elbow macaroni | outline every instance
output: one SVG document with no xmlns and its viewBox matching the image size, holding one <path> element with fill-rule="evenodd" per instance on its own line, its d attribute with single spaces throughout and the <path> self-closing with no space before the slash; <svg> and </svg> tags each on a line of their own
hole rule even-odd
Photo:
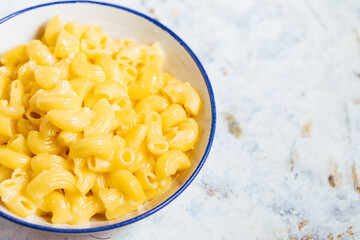
<svg viewBox="0 0 360 240">
<path fill-rule="evenodd" d="M 138 209 L 143 203 L 159 196 L 169 187 L 173 175 L 190 168 L 191 162 L 185 153 L 194 147 L 199 137 L 199 127 L 193 117 L 198 114 L 201 102 L 198 92 L 187 83 L 181 82 L 162 70 L 165 60 L 165 55 L 159 43 L 149 45 L 139 44 L 129 40 L 113 40 L 97 25 L 82 25 L 72 22 L 63 25 L 59 17 L 55 16 L 48 24 L 41 39 L 12 48 L 3 54 L 0 60 L 0 198 L 8 209 L 22 217 L 38 214 L 46 217 L 51 212 L 49 221 L 55 224 L 85 224 L 96 214 L 101 214 L 110 220 L 122 217 Z"/>
</svg>

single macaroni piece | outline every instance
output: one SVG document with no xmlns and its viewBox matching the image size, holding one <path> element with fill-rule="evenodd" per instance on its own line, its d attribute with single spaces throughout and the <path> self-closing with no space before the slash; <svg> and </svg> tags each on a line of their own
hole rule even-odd
<svg viewBox="0 0 360 240">
<path fill-rule="evenodd" d="M 32 158 L 27 155 L 26 154 L 14 151 L 4 146 L 3 145 L 0 149 L 0 164 L 8 168 L 13 169 L 26 169 L 28 166 L 30 162 L 31 159 Z"/>
<path fill-rule="evenodd" d="M 163 70 L 166 63 L 165 54 L 160 44 L 156 42 L 150 45 L 137 43 L 128 39 L 115 40 L 105 34 L 100 26 L 92 25 L 84 25 L 74 22 L 62 23 L 59 16 L 55 16 L 47 25 L 43 36 L 38 40 L 14 47 L 2 54 L 0 58 L 0 197 L 3 204 L 11 211 L 21 217 L 37 215 L 54 224 L 85 224 L 94 219 L 93 215 L 100 215 L 109 220 L 117 219 L 137 210 L 145 203 L 161 195 L 169 188 L 174 175 L 191 167 L 191 162 L 186 152 L 194 148 L 199 138 L 199 127 L 195 117 L 201 109 L 201 101 L 198 92 L 188 83 L 181 82 Z"/>
<path fill-rule="evenodd" d="M 144 192 L 141 186 L 140 182 L 130 171 L 126 170 L 119 170 L 116 172 L 110 173 L 106 179 L 109 185 L 118 188 L 124 194 L 126 198 L 131 199 L 137 202 L 143 202 L 145 197 Z"/>
<path fill-rule="evenodd" d="M 71 206 L 68 199 L 62 194 L 56 191 L 52 191 L 49 195 L 45 196 L 43 202 L 40 207 L 40 209 L 46 212 L 51 212 L 52 216 L 51 221 L 55 224 L 60 224 L 71 223 L 71 222 L 73 218 L 73 214 L 71 210 Z"/>
<path fill-rule="evenodd" d="M 61 156 L 44 153 L 41 153 L 32 158 L 31 162 L 31 166 L 32 170 L 35 174 L 38 174 L 46 170 L 49 170 L 54 168 L 59 169 L 69 170 L 71 169 L 70 164 L 67 160 L 61 157 Z"/>
<path fill-rule="evenodd" d="M 45 170 L 41 172 L 41 173 L 37 175 L 30 181 L 26 187 L 27 192 L 32 199 L 33 199 L 35 203 L 41 202 L 44 196 L 48 195 L 48 194 L 57 189 L 64 189 L 68 190 L 72 192 L 76 191 L 75 181 L 76 182 L 74 175 L 70 172 L 62 169 L 52 168 L 49 170 Z"/>
<path fill-rule="evenodd" d="M 75 133 L 81 132 L 82 131 L 87 127 L 89 126 L 93 118 L 93 114 L 91 109 L 84 107 L 85 108 L 81 108 L 78 110 L 51 110 L 47 113 L 46 117 L 48 120 L 50 122 L 59 129 L 70 132 Z"/>
<path fill-rule="evenodd" d="M 187 156 L 183 152 L 174 150 L 170 150 L 160 155 L 156 163 L 155 172 L 157 176 L 160 180 L 164 179 L 166 177 L 173 175 L 179 170 L 181 171 L 190 167 L 191 163 Z"/>
<path fill-rule="evenodd" d="M 20 80 L 15 80 L 11 82 L 10 89 L 10 94 L 9 98 L 10 98 L 9 102 L 6 100 L 0 100 L 0 111 L 6 115 L 13 119 L 17 119 L 21 118 L 25 111 L 22 101 L 24 94 L 23 86 Z"/>
</svg>

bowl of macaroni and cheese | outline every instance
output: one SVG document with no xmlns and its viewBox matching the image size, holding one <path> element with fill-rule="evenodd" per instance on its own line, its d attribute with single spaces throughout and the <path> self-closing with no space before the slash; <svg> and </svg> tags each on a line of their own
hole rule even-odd
<svg viewBox="0 0 360 240">
<path fill-rule="evenodd" d="M 25 226 L 53 232 L 70 233 L 82 233 L 109 230 L 140 220 L 161 209 L 181 194 L 197 175 L 208 156 L 214 136 L 216 117 L 214 97 L 210 82 L 203 67 L 196 56 L 180 38 L 159 22 L 143 14 L 121 6 L 106 3 L 87 1 L 68 1 L 42 4 L 16 12 L 0 20 L 0 32 L 3 37 L 0 51 L 0 216 Z"/>
</svg>

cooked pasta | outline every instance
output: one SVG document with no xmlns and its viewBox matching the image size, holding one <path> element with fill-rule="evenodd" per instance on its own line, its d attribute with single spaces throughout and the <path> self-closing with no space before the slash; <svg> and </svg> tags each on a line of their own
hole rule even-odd
<svg viewBox="0 0 360 240">
<path fill-rule="evenodd" d="M 59 17 L 55 16 L 48 24 L 41 40 L 34 40 L 26 44 L 14 47 L 1 55 L 0 63 L 0 197 L 2 202 L 9 210 L 22 217 L 40 215 L 54 224 L 87 224 L 95 214 L 101 214 L 109 220 L 122 217 L 138 209 L 142 204 L 159 196 L 168 189 L 173 175 L 190 168 L 191 162 L 186 152 L 193 149 L 199 138 L 199 127 L 194 118 L 199 112 L 201 103 L 199 93 L 188 83 L 183 83 L 164 71 L 165 55 L 159 43 L 154 43 L 150 45 L 140 44 L 127 39 L 114 40 L 104 33 L 100 26 L 92 25 L 82 25 L 74 22 L 62 23 Z"/>
</svg>

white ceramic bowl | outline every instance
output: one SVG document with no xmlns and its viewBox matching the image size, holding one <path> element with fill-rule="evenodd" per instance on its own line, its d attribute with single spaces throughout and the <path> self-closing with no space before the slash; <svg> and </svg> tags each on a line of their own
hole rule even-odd
<svg viewBox="0 0 360 240">
<path fill-rule="evenodd" d="M 173 200 L 191 183 L 202 167 L 210 150 L 215 131 L 216 117 L 215 104 L 211 84 L 203 67 L 196 56 L 184 42 L 170 30 L 159 22 L 143 14 L 127 8 L 116 5 L 98 2 L 84 1 L 70 1 L 66 2 L 56 2 L 39 5 L 16 12 L 0 20 L 0 36 L 1 34 L 0 55 L 8 49 L 17 45 L 26 43 L 41 35 L 47 22 L 58 13 L 63 22 L 74 21 L 84 24 L 98 24 L 113 38 L 130 38 L 142 43 L 151 43 L 158 41 L 164 48 L 166 55 L 166 61 L 165 70 L 182 81 L 188 81 L 200 93 L 202 101 L 202 108 L 197 118 L 200 128 L 200 141 L 190 153 L 190 157 L 193 163 L 191 168 L 174 178 L 169 189 L 160 197 L 144 204 L 142 209 L 116 220 L 108 221 L 93 221 L 86 225 L 79 226 L 63 225 L 53 225 L 38 217 L 21 218 L 0 205 L 0 215 L 9 220 L 29 227 L 53 232 L 72 233 L 83 233 L 107 230 L 126 225 L 150 215 L 165 206 Z"/>
</svg>

